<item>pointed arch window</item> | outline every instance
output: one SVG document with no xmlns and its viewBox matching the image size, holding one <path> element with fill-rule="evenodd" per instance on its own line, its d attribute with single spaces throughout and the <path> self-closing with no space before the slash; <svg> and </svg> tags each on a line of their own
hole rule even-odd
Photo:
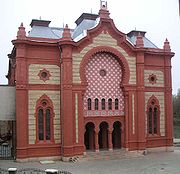
<svg viewBox="0 0 180 174">
<path fill-rule="evenodd" d="M 43 123 L 44 125 L 43 114 L 43 109 L 40 108 L 38 111 L 38 139 L 40 140 L 44 140 L 44 126 Z"/>
<path fill-rule="evenodd" d="M 151 135 L 156 135 L 160 134 L 160 113 L 158 101 L 155 99 L 151 99 L 151 101 L 149 103 L 147 112 L 149 113 L 147 113 L 148 119 L 147 118 L 148 123 L 148 134 Z"/>
<path fill-rule="evenodd" d="M 98 104 L 99 102 L 97 98 L 95 100 L 95 108 L 93 109 L 98 110 Z"/>
<path fill-rule="evenodd" d="M 104 97 L 101 101 L 101 109 L 104 110 L 105 110 L 105 101 Z"/>
<path fill-rule="evenodd" d="M 108 110 L 112 110 L 112 99 L 110 99 L 112 98 L 108 99 Z"/>
<path fill-rule="evenodd" d="M 45 118 L 46 116 L 45 120 L 46 119 L 45 121 L 46 125 L 45 124 L 46 129 L 45 134 L 46 132 L 46 140 L 50 140 L 51 138 L 51 123 L 50 125 L 51 121 L 51 117 L 50 119 L 51 114 L 50 109 L 46 109 L 46 113 Z"/>
<path fill-rule="evenodd" d="M 93 109 L 91 107 L 91 98 L 88 98 L 87 102 L 88 104 L 88 110 L 89 110 Z"/>
<path fill-rule="evenodd" d="M 47 142 L 54 141 L 53 130 L 53 117 L 54 115 L 53 110 L 53 106 L 51 100 L 45 95 L 44 95 L 38 100 L 36 108 L 36 125 L 37 131 L 36 138 L 36 142 Z"/>
<path fill-rule="evenodd" d="M 115 100 L 115 110 L 118 110 L 119 108 L 119 102 L 117 98 Z"/>
</svg>

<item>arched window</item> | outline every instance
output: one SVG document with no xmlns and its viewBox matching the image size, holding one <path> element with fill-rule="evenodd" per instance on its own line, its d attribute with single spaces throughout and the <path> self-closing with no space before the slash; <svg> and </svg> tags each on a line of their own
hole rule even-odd
<svg viewBox="0 0 180 174">
<path fill-rule="evenodd" d="M 45 125 L 46 129 L 46 140 L 50 140 L 51 136 L 51 128 L 50 123 L 51 121 L 50 116 L 51 114 L 50 109 L 46 109 L 46 119 L 45 117 L 46 121 L 45 119 L 46 127 Z"/>
<path fill-rule="evenodd" d="M 155 106 L 154 111 L 153 118 L 154 124 L 153 129 L 154 127 L 154 134 L 155 134 L 159 133 L 157 131 L 157 124 L 158 120 L 157 119 L 158 110 Z"/>
<path fill-rule="evenodd" d="M 108 99 L 108 110 L 112 110 L 112 99 L 110 99 L 112 98 Z"/>
<path fill-rule="evenodd" d="M 98 110 L 98 99 L 96 97 L 95 102 L 95 108 L 93 109 Z"/>
<path fill-rule="evenodd" d="M 147 133 L 152 134 L 152 108 L 150 106 L 148 114 L 148 128 L 149 132 Z"/>
<path fill-rule="evenodd" d="M 147 112 L 149 113 L 147 113 L 148 119 L 148 134 L 155 135 L 159 134 L 160 132 L 160 128 L 159 124 L 160 120 L 159 122 L 160 118 L 159 118 L 160 116 L 159 107 L 158 103 L 156 99 L 151 99 L 151 100 L 148 105 L 149 105 L 148 108 Z"/>
<path fill-rule="evenodd" d="M 51 100 L 45 95 L 44 95 L 38 100 L 37 104 L 36 111 L 37 120 L 36 118 L 37 136 L 36 141 L 39 142 L 44 141 L 42 142 L 48 141 L 52 141 L 54 140 L 53 133 L 53 116 L 54 116 L 52 104 Z"/>
<path fill-rule="evenodd" d="M 101 109 L 104 110 L 105 110 L 105 101 L 104 97 L 101 101 Z"/>
<path fill-rule="evenodd" d="M 115 100 L 115 110 L 118 110 L 119 108 L 119 102 L 117 98 Z"/>
<path fill-rule="evenodd" d="M 44 125 L 43 114 L 43 109 L 39 109 L 38 112 L 38 134 L 39 140 L 44 140 L 44 126 L 43 123 Z"/>
<path fill-rule="evenodd" d="M 91 110 L 91 99 L 89 97 L 87 101 L 88 105 L 88 110 Z"/>
</svg>

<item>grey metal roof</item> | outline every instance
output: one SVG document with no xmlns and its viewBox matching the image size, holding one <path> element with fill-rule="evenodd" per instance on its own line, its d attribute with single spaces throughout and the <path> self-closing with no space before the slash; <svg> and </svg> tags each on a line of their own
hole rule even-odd
<svg viewBox="0 0 180 174">
<path fill-rule="evenodd" d="M 29 33 L 28 37 L 45 38 L 54 39 L 58 39 L 62 38 L 63 28 L 51 27 L 49 27 L 49 25 L 50 21 L 38 20 L 31 20 L 33 21 L 31 24 L 32 29 L 31 30 Z M 70 29 L 72 38 L 75 42 L 77 42 L 83 38 L 86 37 L 87 33 L 87 30 L 89 30 L 97 26 L 99 22 L 99 18 L 98 15 L 93 14 L 89 14 L 83 13 L 76 21 L 77 25 L 75 29 Z M 150 40 L 145 37 L 145 33 L 147 32 L 141 31 L 132 30 L 132 31 L 128 33 L 126 39 L 133 45 L 137 44 L 136 43 L 137 35 L 140 33 L 143 38 L 145 48 L 159 48 L 154 44 L 150 41 Z"/>
<path fill-rule="evenodd" d="M 52 27 L 50 28 L 51 30 L 54 34 L 55 35 L 59 38 L 62 38 L 63 28 Z"/>
<path fill-rule="evenodd" d="M 30 32 L 29 33 L 28 37 L 31 37 L 44 38 L 59 39 L 61 35 L 62 38 L 62 29 L 55 28 L 51 29 L 50 27 L 38 26 L 33 26 Z"/>
<path fill-rule="evenodd" d="M 53 27 L 36 26 L 35 26 L 34 25 L 29 33 L 28 37 L 46 38 L 53 39 L 58 39 L 62 38 L 63 28 Z M 70 31 L 72 36 L 74 30 L 72 28 Z"/>
<path fill-rule="evenodd" d="M 159 48 L 154 44 L 148 39 L 144 36 L 143 39 L 145 49 L 146 48 Z M 132 37 L 127 37 L 128 40 L 134 45 L 136 45 L 136 42 L 137 36 L 130 36 Z"/>
<path fill-rule="evenodd" d="M 73 38 L 74 39 L 83 34 L 85 30 L 86 32 L 89 28 L 90 29 L 94 28 L 97 24 L 98 23 L 97 20 L 94 20 L 84 19 L 75 29 L 73 33 L 72 39 Z"/>
</svg>

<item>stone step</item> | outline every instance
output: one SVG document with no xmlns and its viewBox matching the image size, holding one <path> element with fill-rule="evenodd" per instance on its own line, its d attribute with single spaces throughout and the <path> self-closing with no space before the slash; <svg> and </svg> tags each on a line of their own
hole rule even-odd
<svg viewBox="0 0 180 174">
<path fill-rule="evenodd" d="M 130 158 L 135 157 L 142 156 L 142 153 L 136 152 L 128 152 L 124 149 L 118 149 L 120 150 L 116 150 L 110 151 L 106 150 L 98 151 L 100 152 L 87 151 L 85 156 L 83 157 L 87 160 L 106 160 L 113 159 Z"/>
<path fill-rule="evenodd" d="M 176 147 L 180 147 L 180 139 L 174 139 L 174 146 Z"/>
</svg>

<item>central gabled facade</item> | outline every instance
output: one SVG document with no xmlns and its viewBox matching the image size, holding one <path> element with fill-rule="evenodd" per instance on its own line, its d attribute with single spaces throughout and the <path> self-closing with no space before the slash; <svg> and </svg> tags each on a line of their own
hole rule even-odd
<svg viewBox="0 0 180 174">
<path fill-rule="evenodd" d="M 42 157 L 48 157 L 68 159 L 69 157 L 83 155 L 86 150 L 92 150 L 97 152 L 102 149 L 111 150 L 118 148 L 124 148 L 128 151 L 145 151 L 156 149 L 170 150 L 173 145 L 172 136 L 172 106 L 171 59 L 174 54 L 170 49 L 169 43 L 166 39 L 163 49 L 159 49 L 150 41 L 145 36 L 145 32 L 139 31 L 132 31 L 127 34 L 120 32 L 115 26 L 112 19 L 109 16 L 106 3 L 102 3 L 99 15 L 83 13 L 76 21 L 77 27 L 74 29 L 69 29 L 67 24 L 65 28 L 55 28 L 49 27 L 50 21 L 37 20 L 33 20 L 31 24 L 32 29 L 27 37 L 22 24 L 19 28 L 17 39 L 13 41 L 14 47 L 10 57 L 10 65 L 8 75 L 9 85 L 16 85 L 16 101 L 17 159 L 24 159 Z"/>
</svg>

